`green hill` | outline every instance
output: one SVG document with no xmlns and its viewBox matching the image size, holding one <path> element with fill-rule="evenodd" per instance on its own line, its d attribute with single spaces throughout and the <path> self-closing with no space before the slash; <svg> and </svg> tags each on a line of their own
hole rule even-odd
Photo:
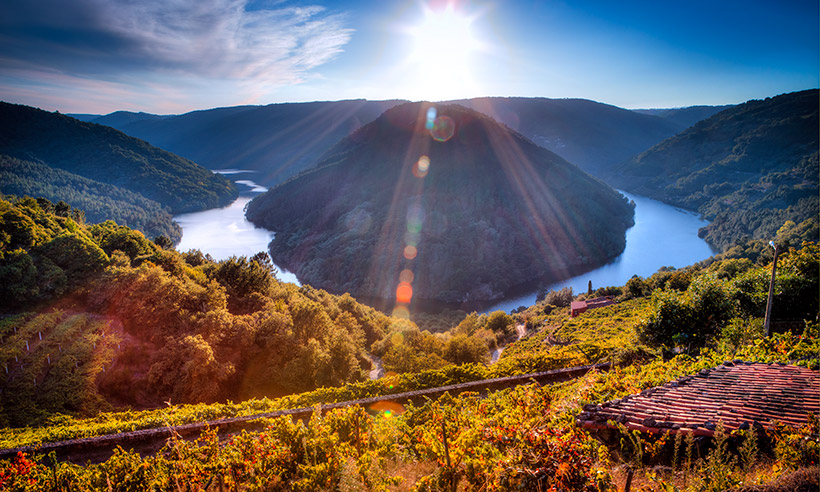
<svg viewBox="0 0 820 492">
<path fill-rule="evenodd" d="M 94 223 L 110 220 L 142 231 L 149 237 L 153 238 L 163 234 L 175 242 L 181 237 L 181 230 L 165 207 L 136 193 L 108 184 L 97 182 L 57 168 L 0 155 L 0 193 L 8 195 L 42 197 L 54 202 L 64 202 L 74 208 L 84 210 L 86 221 Z"/>
<path fill-rule="evenodd" d="M 701 230 L 701 236 L 716 246 L 725 247 L 745 238 L 771 238 L 788 219 L 800 224 L 805 233 L 802 239 L 817 240 L 818 194 L 818 90 L 814 89 L 745 103 L 725 110 L 660 143 L 614 169 L 606 181 L 626 190 L 700 212 L 713 223 Z"/>
<path fill-rule="evenodd" d="M 303 282 L 335 292 L 385 299 L 395 298 L 401 270 L 412 270 L 413 298 L 457 303 L 500 298 L 512 290 L 542 281 L 561 279 L 603 264 L 623 251 L 625 230 L 632 224 L 632 208 L 621 195 L 564 160 L 482 114 L 459 106 L 440 106 L 433 130 L 426 129 L 429 104 L 413 103 L 393 108 L 337 145 L 316 168 L 273 189 L 251 202 L 246 215 L 254 223 L 277 232 L 270 248 L 276 263 L 296 273 Z"/>
<path fill-rule="evenodd" d="M 0 201 L 0 328 L 0 425 L 20 426 L 41 421 L 54 413 L 92 414 L 110 406 L 155 407 L 170 399 L 176 403 L 243 399 L 253 396 L 275 396 L 364 379 L 370 364 L 365 352 L 396 323 L 405 327 L 411 323 L 391 318 L 361 304 L 348 295 L 334 296 L 319 290 L 279 282 L 266 254 L 215 261 L 197 251 L 183 254 L 161 248 L 138 232 L 110 221 L 93 225 L 82 224 L 80 211 L 27 197 Z"/>
<path fill-rule="evenodd" d="M 129 190 L 168 207 L 172 214 L 196 211 L 228 204 L 237 196 L 237 191 L 230 181 L 188 160 L 152 146 L 145 142 L 108 127 L 84 122 L 56 113 L 51 113 L 27 106 L 0 103 L 0 153 L 23 160 L 37 162 L 90 179 Z"/>
</svg>

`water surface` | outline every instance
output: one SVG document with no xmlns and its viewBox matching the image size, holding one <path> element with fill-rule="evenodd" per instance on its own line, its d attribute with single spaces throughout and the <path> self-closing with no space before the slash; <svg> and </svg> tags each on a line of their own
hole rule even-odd
<svg viewBox="0 0 820 492">
<path fill-rule="evenodd" d="M 590 279 L 594 288 L 623 285 L 634 275 L 648 277 L 664 266 L 683 267 L 707 258 L 717 252 L 697 236 L 698 229 L 708 224 L 695 213 L 677 208 L 648 198 L 622 192 L 627 198 L 635 201 L 635 225 L 626 232 L 626 246 L 624 252 L 610 263 L 590 272 L 547 286 L 553 290 L 571 286 L 576 294 L 586 292 Z M 269 243 L 274 236 L 273 232 L 255 226 L 244 217 L 245 206 L 252 198 L 267 190 L 247 178 L 235 182 L 244 189 L 237 200 L 227 207 L 180 215 L 174 217 L 183 230 L 183 236 L 177 250 L 199 249 L 220 261 L 234 255 L 251 256 L 262 251 L 267 252 Z M 508 312 L 521 306 L 529 306 L 535 303 L 536 291 L 526 295 L 513 297 L 490 305 L 484 312 L 499 310 Z M 295 275 L 277 267 L 279 280 L 300 284 Z M 246 178 L 250 172 L 239 170 L 227 170 L 222 174 L 241 175 Z"/>
<path fill-rule="evenodd" d="M 183 252 L 192 249 L 197 249 L 209 254 L 216 260 L 224 260 L 233 255 L 250 257 L 259 252 L 267 252 L 269 243 L 274 236 L 273 232 L 257 227 L 245 219 L 245 207 L 250 200 L 258 194 L 266 191 L 265 187 L 260 186 L 248 179 L 235 181 L 241 190 L 238 199 L 226 207 L 178 215 L 173 218 L 182 227 L 183 236 L 176 250 Z M 299 283 L 295 275 L 277 267 L 277 278 L 283 282 Z M 233 175 L 250 173 L 242 170 L 224 170 L 221 174 Z"/>
<path fill-rule="evenodd" d="M 698 230 L 709 223 L 700 219 L 698 214 L 677 208 L 652 199 L 619 191 L 626 197 L 635 202 L 635 225 L 626 232 L 626 244 L 624 252 L 610 263 L 597 269 L 566 280 L 549 285 L 547 289 L 556 290 L 570 286 L 575 294 L 586 293 L 590 279 L 594 289 L 606 286 L 622 286 L 634 275 L 648 277 L 664 266 L 679 268 L 690 265 L 714 255 L 716 251 L 697 235 Z M 521 306 L 529 306 L 535 304 L 536 292 L 501 301 L 489 307 L 485 312 L 500 310 L 508 312 Z"/>
</svg>

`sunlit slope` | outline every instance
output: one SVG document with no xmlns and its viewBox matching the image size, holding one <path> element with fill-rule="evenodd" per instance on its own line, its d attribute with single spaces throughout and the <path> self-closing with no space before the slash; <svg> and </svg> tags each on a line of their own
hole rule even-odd
<svg viewBox="0 0 820 492">
<path fill-rule="evenodd" d="M 400 280 L 406 284 L 398 299 L 410 302 L 410 297 L 451 302 L 482 301 L 500 298 L 512 289 L 541 281 L 556 280 L 602 264 L 623 251 L 625 229 L 632 224 L 633 209 L 621 195 L 564 160 L 478 112 L 458 106 L 440 106 L 434 119 L 427 103 L 411 103 L 394 108 L 338 144 L 318 167 L 269 191 L 249 204 L 247 215 L 252 222 L 278 232 L 270 248 L 276 263 L 296 273 L 302 281 L 328 290 L 389 299 L 395 297 Z"/>
<path fill-rule="evenodd" d="M 814 89 L 745 103 L 725 110 L 699 123 L 615 168 L 606 180 L 624 189 L 703 213 L 712 223 L 701 231 L 703 237 L 712 244 L 724 247 L 744 238 L 771 238 L 787 219 L 799 223 L 809 221 L 815 225 L 803 225 L 807 232 L 804 239 L 817 239 L 818 195 L 818 90 Z"/>
<path fill-rule="evenodd" d="M 197 251 L 180 254 L 148 240 L 141 233 L 110 221 L 89 226 L 83 223 L 81 211 L 28 197 L 12 200 L 0 198 L 0 401 L 0 426 L 40 423 L 56 412 L 91 414 L 112 404 L 133 407 L 158 406 L 169 400 L 175 403 L 243 399 L 253 396 L 274 396 L 362 380 L 371 366 L 366 353 L 396 322 L 411 323 L 390 318 L 345 296 L 333 296 L 323 291 L 277 282 L 267 254 L 214 261 Z"/>
<path fill-rule="evenodd" d="M 56 113 L 51 113 L 27 106 L 0 103 L 0 152 L 19 159 L 37 162 L 73 173 L 86 178 L 124 188 L 167 206 L 172 214 L 201 210 L 226 205 L 238 195 L 236 189 L 230 181 L 190 161 L 108 127 L 84 122 Z"/>
</svg>

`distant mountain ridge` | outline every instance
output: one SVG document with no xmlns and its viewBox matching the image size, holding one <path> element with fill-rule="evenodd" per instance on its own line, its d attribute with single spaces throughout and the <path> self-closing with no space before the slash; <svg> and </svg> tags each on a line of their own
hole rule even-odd
<svg viewBox="0 0 820 492">
<path fill-rule="evenodd" d="M 80 121 L 70 117 L 21 105 L 16 105 L 2 102 L 0 106 L 0 153 L 23 160 L 38 162 L 93 180 L 123 188 L 138 193 L 167 207 L 172 214 L 196 211 L 225 205 L 231 202 L 238 194 L 234 185 L 228 180 L 192 162 L 109 127 Z"/>
<path fill-rule="evenodd" d="M 210 169 L 236 168 L 256 171 L 255 180 L 261 184 L 270 185 L 283 181 L 316 164 L 322 154 L 337 142 L 361 126 L 375 119 L 386 110 L 404 101 L 381 101 L 350 100 L 333 102 L 295 103 L 272 104 L 265 106 L 242 106 L 196 111 L 180 115 L 163 116 L 140 113 L 117 112 L 92 120 L 96 123 L 110 126 L 162 148 L 193 160 Z"/>
<path fill-rule="evenodd" d="M 651 115 L 643 114 L 599 102 L 584 99 L 512 98 L 493 97 L 450 101 L 486 114 L 525 136 L 538 145 L 551 151 L 595 176 L 603 176 L 610 167 L 646 150 L 655 144 L 678 133 L 686 127 L 677 122 Z"/>
<path fill-rule="evenodd" d="M 677 108 L 638 109 L 632 110 L 635 112 L 659 117 L 675 123 L 681 126 L 681 130 L 685 129 L 693 125 L 699 121 L 706 119 L 719 112 L 734 106 L 735 105 L 728 105 L 712 106 L 701 105 Z"/>
<path fill-rule="evenodd" d="M 276 263 L 293 272 L 305 283 L 334 292 L 348 292 L 357 296 L 394 298 L 402 269 L 413 269 L 413 297 L 455 303 L 496 299 L 518 286 L 567 277 L 605 263 L 623 250 L 625 230 L 632 224 L 633 209 L 621 195 L 568 162 L 482 114 L 460 106 L 410 103 L 391 109 L 335 146 L 317 167 L 268 191 L 248 204 L 247 218 L 255 224 L 277 232 L 270 251 Z M 432 106 L 438 111 L 435 125 L 426 116 Z M 435 136 L 449 130 L 453 138 Z"/>
<path fill-rule="evenodd" d="M 802 225 L 806 239 L 817 240 L 818 202 L 818 89 L 812 89 L 744 103 L 724 110 L 614 168 L 605 179 L 626 190 L 700 212 L 713 223 L 701 230 L 701 236 L 714 245 L 724 248 L 744 238 L 770 238 L 789 220 Z"/>
<path fill-rule="evenodd" d="M 311 168 L 340 140 L 362 126 L 374 120 L 386 110 L 406 101 L 380 101 L 353 100 L 347 101 L 273 104 L 265 106 L 241 106 L 195 111 L 180 115 L 157 115 L 119 111 L 91 120 L 96 123 L 108 125 L 160 147 L 191 159 L 211 169 L 239 168 L 259 171 L 256 177 L 261 184 L 274 185 Z M 689 120 L 645 114 L 585 99 L 512 98 L 488 97 L 444 102 L 440 104 L 460 104 L 488 115 L 592 174 L 600 176 L 611 166 L 619 163 L 690 126 Z M 696 113 L 688 111 L 689 119 Z"/>
</svg>

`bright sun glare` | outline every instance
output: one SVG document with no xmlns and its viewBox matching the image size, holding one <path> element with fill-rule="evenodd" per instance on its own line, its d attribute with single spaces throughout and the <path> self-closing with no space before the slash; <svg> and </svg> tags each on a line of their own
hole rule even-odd
<svg viewBox="0 0 820 492">
<path fill-rule="evenodd" d="M 409 30 L 415 45 L 408 63 L 415 74 L 411 91 L 417 99 L 440 100 L 466 97 L 476 89 L 472 71 L 473 58 L 480 49 L 480 42 L 474 38 L 471 25 L 474 19 L 456 10 L 452 4 L 448 4 L 445 9 L 437 10 L 425 9 L 423 22 Z"/>
</svg>

